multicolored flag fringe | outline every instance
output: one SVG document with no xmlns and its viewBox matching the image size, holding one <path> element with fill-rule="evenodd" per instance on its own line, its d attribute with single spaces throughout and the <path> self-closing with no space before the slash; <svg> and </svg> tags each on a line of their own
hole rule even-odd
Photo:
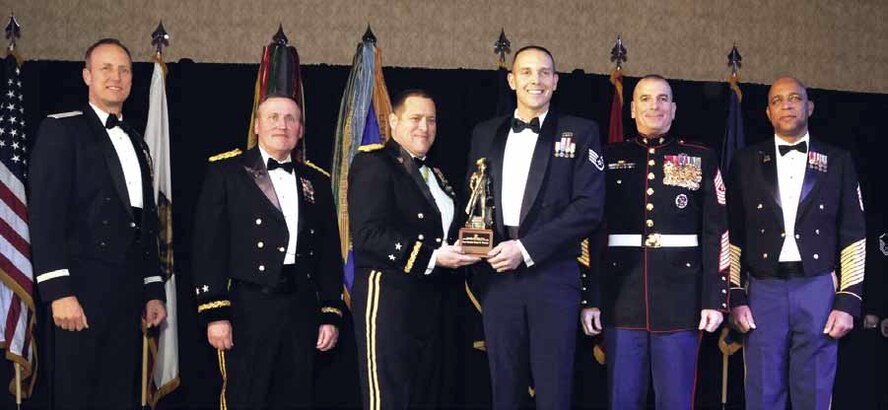
<svg viewBox="0 0 888 410">
<path fill-rule="evenodd" d="M 342 99 L 336 128 L 331 181 L 335 204 L 337 209 L 340 233 L 342 241 L 342 257 L 345 262 L 344 277 L 344 297 L 347 305 L 351 307 L 350 294 L 354 279 L 354 262 L 349 231 L 347 196 L 349 170 L 351 161 L 361 146 L 384 143 L 391 135 L 388 119 L 392 109 L 382 70 L 381 53 L 369 29 L 354 56 L 352 67 Z"/>
<path fill-rule="evenodd" d="M 6 350 L 5 357 L 20 367 L 22 386 L 21 397 L 29 397 L 36 379 L 36 356 L 33 332 L 35 323 L 33 293 L 33 272 L 30 257 L 30 244 L 27 209 L 26 187 L 28 155 L 26 139 L 21 75 L 22 59 L 14 49 L 9 49 L 4 62 L 4 79 L 0 110 L 0 280 L 2 284 L 0 288 L 0 342 Z M 16 387 L 14 379 L 10 384 L 10 391 L 15 395 Z"/>
<path fill-rule="evenodd" d="M 622 106 L 623 106 L 623 78 L 622 71 L 619 67 L 615 67 L 612 71 L 610 77 L 610 81 L 614 86 L 614 95 L 611 107 L 609 119 L 608 143 L 615 143 L 622 142 L 624 138 L 623 131 Z"/>
<path fill-rule="evenodd" d="M 305 126 L 305 114 L 304 93 L 299 55 L 295 47 L 291 46 L 283 32 L 281 25 L 271 43 L 264 47 L 255 86 L 253 107 L 248 135 L 247 149 L 255 146 L 257 142 L 255 131 L 255 118 L 259 103 L 269 94 L 290 96 L 298 103 L 302 111 L 303 126 Z M 302 138 L 294 151 L 294 155 L 298 161 L 304 161 L 306 148 L 305 138 Z"/>
<path fill-rule="evenodd" d="M 179 376 L 176 277 L 174 267 L 172 211 L 172 193 L 170 163 L 170 143 L 169 120 L 165 82 L 167 67 L 160 55 L 155 55 L 154 68 L 149 91 L 149 112 L 144 137 L 152 156 L 153 189 L 160 221 L 159 244 L 159 255 L 165 280 L 167 319 L 159 327 L 158 337 L 150 339 L 149 355 L 152 365 L 149 401 L 153 408 L 162 397 L 176 389 L 180 382 Z"/>
</svg>

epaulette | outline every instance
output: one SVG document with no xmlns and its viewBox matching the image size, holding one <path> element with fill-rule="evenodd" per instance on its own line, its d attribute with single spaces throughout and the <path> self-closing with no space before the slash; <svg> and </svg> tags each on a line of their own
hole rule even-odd
<svg viewBox="0 0 888 410">
<path fill-rule="evenodd" d="M 313 169 L 324 175 L 328 178 L 330 178 L 331 174 L 322 168 L 311 162 L 312 161 L 305 160 L 304 163 L 308 167 Z"/>
<path fill-rule="evenodd" d="M 83 114 L 83 112 L 81 111 L 71 111 L 69 112 L 51 114 L 46 117 L 57 119 L 60 119 L 78 116 Z"/>
<path fill-rule="evenodd" d="M 382 144 L 371 144 L 367 145 L 359 146 L 358 150 L 361 152 L 370 152 L 378 150 L 383 148 L 385 146 Z"/>
<path fill-rule="evenodd" d="M 234 157 L 235 157 L 243 153 L 240 149 L 235 149 L 230 151 L 225 152 L 209 157 L 208 161 L 213 162 Z"/>
</svg>

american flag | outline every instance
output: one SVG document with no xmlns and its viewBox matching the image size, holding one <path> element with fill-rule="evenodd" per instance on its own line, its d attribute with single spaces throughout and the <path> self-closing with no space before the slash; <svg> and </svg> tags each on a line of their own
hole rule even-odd
<svg viewBox="0 0 888 410">
<path fill-rule="evenodd" d="M 4 285 L 0 287 L 0 336 L 6 349 L 6 358 L 21 365 L 23 380 L 31 376 L 34 351 L 32 332 L 34 324 L 33 275 L 30 259 L 30 244 L 25 186 L 28 154 L 26 141 L 20 58 L 13 51 L 5 57 L 2 95 L 0 99 L 0 279 Z M 25 397 L 31 388 L 24 388 Z"/>
</svg>

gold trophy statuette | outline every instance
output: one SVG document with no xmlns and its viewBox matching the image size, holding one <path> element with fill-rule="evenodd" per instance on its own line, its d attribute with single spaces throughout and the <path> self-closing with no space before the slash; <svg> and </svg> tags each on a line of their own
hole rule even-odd
<svg viewBox="0 0 888 410">
<path fill-rule="evenodd" d="M 462 249 L 468 254 L 479 256 L 484 256 L 492 249 L 494 237 L 492 228 L 494 202 L 491 193 L 492 191 L 487 169 L 487 158 L 481 158 L 476 161 L 477 168 L 470 178 L 469 187 L 471 194 L 465 212 L 468 217 L 464 227 L 459 230 L 459 239 Z"/>
</svg>

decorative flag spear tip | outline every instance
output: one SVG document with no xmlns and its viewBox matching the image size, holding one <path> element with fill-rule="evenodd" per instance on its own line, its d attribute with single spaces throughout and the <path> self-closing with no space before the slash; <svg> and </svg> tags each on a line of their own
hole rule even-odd
<svg viewBox="0 0 888 410">
<path fill-rule="evenodd" d="M 11 50 L 15 48 L 16 39 L 21 37 L 21 27 L 17 21 L 13 13 L 11 13 L 9 21 L 5 29 L 5 36 L 9 43 L 9 49 Z"/>
<path fill-rule="evenodd" d="M 287 46 L 289 44 L 289 40 L 288 39 L 284 33 L 282 26 L 282 22 L 280 25 L 279 23 L 279 28 L 275 35 L 273 37 L 273 42 L 279 45 Z"/>
<path fill-rule="evenodd" d="M 617 38 L 613 47 L 611 51 L 611 56 L 610 60 L 615 64 L 617 68 L 621 68 L 623 63 L 627 61 L 627 51 L 623 44 L 621 34 L 618 34 Z"/>
<path fill-rule="evenodd" d="M 362 41 L 371 43 L 376 44 L 377 40 L 377 39 L 372 30 L 369 24 L 368 24 L 367 28 L 362 38 Z"/>
<path fill-rule="evenodd" d="M 494 53 L 500 55 L 501 60 L 505 58 L 505 54 L 511 53 L 511 42 L 506 36 L 502 28 L 498 40 L 494 44 Z"/>
<path fill-rule="evenodd" d="M 728 65 L 732 70 L 732 74 L 736 74 L 742 66 L 742 57 L 737 48 L 735 43 L 728 56 Z"/>
<path fill-rule="evenodd" d="M 506 63 L 506 54 L 511 53 L 511 43 L 506 36 L 502 28 L 498 40 L 494 44 L 494 53 L 499 55 L 499 66 L 502 68 L 507 68 Z"/>
<path fill-rule="evenodd" d="M 163 25 L 161 20 L 159 24 L 155 30 L 151 35 L 152 39 L 151 44 L 154 46 L 157 53 L 161 53 L 164 47 L 168 47 L 169 43 L 170 35 L 166 31 Z"/>
</svg>

